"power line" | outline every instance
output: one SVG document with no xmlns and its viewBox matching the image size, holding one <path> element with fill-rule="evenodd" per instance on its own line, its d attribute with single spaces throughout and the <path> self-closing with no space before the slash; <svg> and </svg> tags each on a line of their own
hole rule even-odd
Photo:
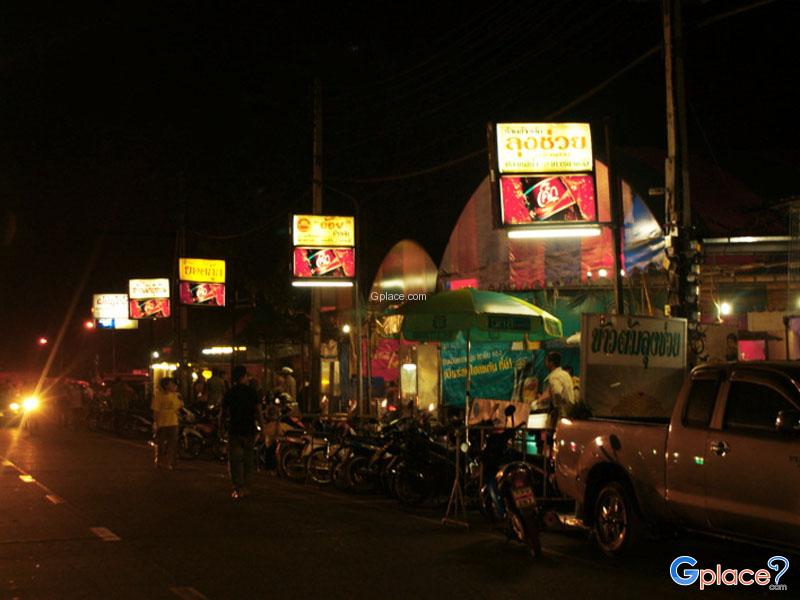
<svg viewBox="0 0 800 600">
<path fill-rule="evenodd" d="M 486 149 L 482 148 L 464 155 L 430 167 L 400 174 L 380 177 L 336 179 L 332 181 L 340 183 L 379 183 L 403 180 L 417 177 L 444 170 L 485 154 Z M 658 44 L 648 50 L 621 69 L 566 105 L 543 117 L 542 120 L 547 120 L 560 115 L 588 99 L 604 89 L 614 81 L 661 50 L 662 46 Z M 741 14 L 750 10 L 775 2 L 775 0 L 762 0 L 706 19 L 696 25 L 696 30 L 729 17 Z"/>
</svg>

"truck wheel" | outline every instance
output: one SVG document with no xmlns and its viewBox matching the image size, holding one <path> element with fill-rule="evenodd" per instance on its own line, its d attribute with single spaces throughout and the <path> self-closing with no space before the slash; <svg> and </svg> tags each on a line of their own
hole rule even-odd
<svg viewBox="0 0 800 600">
<path fill-rule="evenodd" d="M 620 556 L 634 546 L 638 538 L 640 530 L 639 518 L 630 493 L 622 483 L 614 481 L 605 485 L 598 495 L 594 509 L 594 532 L 598 545 L 603 552 L 610 556 Z"/>
</svg>

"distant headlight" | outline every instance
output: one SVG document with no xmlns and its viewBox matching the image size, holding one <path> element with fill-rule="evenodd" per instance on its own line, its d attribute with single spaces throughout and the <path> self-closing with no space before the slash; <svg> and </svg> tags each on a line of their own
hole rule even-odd
<svg viewBox="0 0 800 600">
<path fill-rule="evenodd" d="M 10 410 L 11 410 L 15 412 L 19 411 L 20 407 L 20 404 L 16 402 L 12 402 L 9 406 Z"/>
<path fill-rule="evenodd" d="M 37 396 L 27 396 L 23 401 L 23 407 L 24 411 L 29 412 L 35 410 L 39 407 L 40 402 Z"/>
</svg>

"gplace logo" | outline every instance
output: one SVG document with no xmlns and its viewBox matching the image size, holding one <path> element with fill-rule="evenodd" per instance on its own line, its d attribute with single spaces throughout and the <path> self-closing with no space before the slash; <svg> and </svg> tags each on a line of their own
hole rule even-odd
<svg viewBox="0 0 800 600">
<path fill-rule="evenodd" d="M 691 586 L 699 582 L 699 589 L 702 590 L 710 586 L 749 586 L 753 585 L 768 586 L 771 591 L 784 591 L 788 589 L 787 584 L 780 584 L 780 580 L 789 568 L 790 561 L 784 556 L 773 556 L 766 562 L 769 569 L 723 569 L 719 563 L 714 569 L 708 568 L 694 568 L 698 562 L 694 557 L 683 555 L 673 560 L 670 566 L 670 576 L 675 583 L 682 586 Z M 773 581 L 770 570 L 776 573 Z"/>
</svg>

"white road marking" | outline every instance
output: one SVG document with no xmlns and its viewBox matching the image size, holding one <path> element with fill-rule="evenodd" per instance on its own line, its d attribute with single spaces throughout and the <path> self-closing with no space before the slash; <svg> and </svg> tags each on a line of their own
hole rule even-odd
<svg viewBox="0 0 800 600">
<path fill-rule="evenodd" d="M 63 504 L 64 500 L 60 497 L 54 494 L 48 494 L 44 497 L 53 504 Z"/>
<path fill-rule="evenodd" d="M 105 527 L 91 527 L 89 530 L 103 541 L 107 542 L 116 541 L 120 541 L 121 538 Z"/>
<path fill-rule="evenodd" d="M 207 597 L 192 587 L 170 587 L 170 591 L 174 594 L 180 598 L 184 600 L 208 600 Z"/>
<path fill-rule="evenodd" d="M 21 481 L 28 483 L 34 483 L 36 480 L 30 475 L 26 474 L 22 474 L 18 476 Z"/>
</svg>

